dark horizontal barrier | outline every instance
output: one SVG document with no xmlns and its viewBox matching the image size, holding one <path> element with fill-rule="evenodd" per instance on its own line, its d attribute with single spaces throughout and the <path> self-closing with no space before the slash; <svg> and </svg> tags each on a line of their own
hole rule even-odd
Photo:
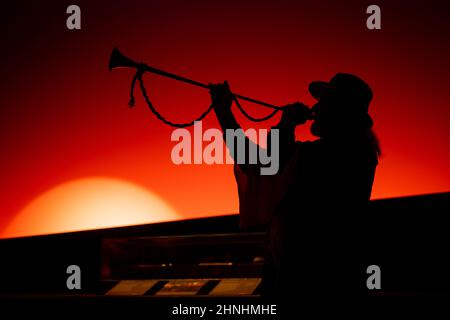
<svg viewBox="0 0 450 320">
<path fill-rule="evenodd" d="M 220 301 L 234 298 L 240 301 L 252 301 L 258 297 L 264 257 L 264 232 L 260 230 L 239 230 L 239 215 L 224 216 L 145 225 L 12 239 L 0 240 L 0 301 L 13 305 L 24 302 L 43 306 L 55 301 L 63 305 L 80 304 L 118 305 L 116 304 L 144 305 L 149 301 L 171 301 L 174 297 L 195 301 Z M 450 211 L 450 193 L 426 195 L 371 201 L 367 229 L 370 241 L 366 244 L 372 263 L 378 265 L 382 272 L 382 289 L 368 292 L 368 297 L 376 302 L 380 299 L 394 300 L 403 299 L 439 298 L 448 295 L 449 272 L 447 215 Z M 68 276 L 67 267 L 71 265 L 78 265 L 81 270 L 81 290 L 68 290 L 66 283 Z M 127 281 L 136 279 L 142 282 L 131 284 Z M 161 307 L 165 303 L 156 302 Z M 234 292 L 227 285 L 233 287 Z"/>
</svg>

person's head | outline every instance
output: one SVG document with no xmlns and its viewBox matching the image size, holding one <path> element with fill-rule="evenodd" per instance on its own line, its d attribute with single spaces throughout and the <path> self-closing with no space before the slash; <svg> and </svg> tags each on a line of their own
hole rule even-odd
<svg viewBox="0 0 450 320">
<path fill-rule="evenodd" d="M 309 90 L 311 94 L 318 102 L 312 107 L 315 119 L 311 127 L 311 133 L 316 136 L 323 137 L 338 135 L 342 133 L 356 133 L 359 131 L 370 130 L 373 124 L 372 120 L 368 113 L 368 108 L 373 96 L 372 91 L 368 84 L 358 77 L 352 74 L 338 73 L 328 82 L 318 81 L 312 82 L 309 86 Z"/>
</svg>

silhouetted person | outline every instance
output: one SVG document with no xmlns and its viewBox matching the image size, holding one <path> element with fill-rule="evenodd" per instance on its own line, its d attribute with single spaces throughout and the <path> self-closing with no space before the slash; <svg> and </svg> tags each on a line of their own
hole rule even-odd
<svg viewBox="0 0 450 320">
<path fill-rule="evenodd" d="M 373 92 L 364 81 L 354 75 L 339 73 L 328 82 L 312 82 L 309 86 L 309 92 L 318 101 L 311 109 L 300 103 L 286 106 L 279 123 L 274 127 L 280 130 L 280 168 L 276 176 L 262 176 L 259 169 L 260 165 L 234 165 L 239 194 L 241 226 L 246 227 L 265 225 L 267 229 L 267 253 L 263 278 L 263 294 L 283 302 L 288 295 L 299 303 L 290 302 L 290 308 L 302 306 L 302 302 L 317 298 L 324 300 L 343 295 L 353 296 L 365 292 L 367 275 L 364 254 L 367 249 L 365 235 L 367 228 L 365 220 L 379 154 L 378 142 L 371 129 L 373 124 L 368 112 Z M 240 128 L 231 110 L 232 98 L 228 84 L 211 85 L 211 94 L 215 112 L 223 130 Z M 314 119 L 310 130 L 317 140 L 303 142 L 295 141 L 295 128 L 310 119 L 312 110 Z M 235 150 L 230 150 L 235 158 Z"/>
</svg>

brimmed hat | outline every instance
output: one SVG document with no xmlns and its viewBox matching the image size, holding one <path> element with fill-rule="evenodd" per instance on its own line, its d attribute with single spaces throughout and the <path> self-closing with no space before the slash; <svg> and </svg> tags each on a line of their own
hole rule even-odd
<svg viewBox="0 0 450 320">
<path fill-rule="evenodd" d="M 373 96 L 373 92 L 367 83 L 355 75 L 343 73 L 338 73 L 329 82 L 319 81 L 315 81 L 309 84 L 309 91 L 314 98 L 318 100 L 323 96 L 332 94 L 346 110 L 341 110 L 352 119 L 358 121 L 358 120 L 365 121 L 368 126 L 372 128 L 373 122 L 368 113 L 368 108 Z"/>
</svg>

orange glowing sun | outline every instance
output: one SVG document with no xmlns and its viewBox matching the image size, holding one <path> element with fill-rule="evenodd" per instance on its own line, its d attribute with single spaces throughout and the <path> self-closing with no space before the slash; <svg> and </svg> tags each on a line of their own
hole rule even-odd
<svg viewBox="0 0 450 320">
<path fill-rule="evenodd" d="M 57 186 L 40 195 L 23 208 L 7 227 L 1 236 L 5 238 L 46 234 L 133 225 L 166 221 L 181 219 L 177 212 L 167 204 L 159 197 L 145 189 L 134 184 L 116 179 L 95 177 L 71 181 Z"/>
</svg>

